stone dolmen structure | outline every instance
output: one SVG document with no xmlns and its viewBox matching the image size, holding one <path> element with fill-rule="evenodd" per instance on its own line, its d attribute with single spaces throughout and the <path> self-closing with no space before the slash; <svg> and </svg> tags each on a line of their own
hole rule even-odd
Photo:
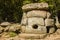
<svg viewBox="0 0 60 40">
<path fill-rule="evenodd" d="M 22 6 L 22 10 L 23 10 L 23 16 L 22 16 L 21 24 L 20 23 L 9 23 L 9 22 L 3 22 L 0 24 L 0 40 L 60 40 L 60 23 L 59 23 L 58 15 L 55 17 L 55 19 L 50 16 L 53 16 L 52 13 L 50 13 L 48 8 L 50 7 L 48 5 L 47 3 L 31 3 L 31 4 L 27 4 Z M 13 35 L 14 37 L 11 37 Z M 17 35 L 15 36 L 15 35 Z M 55 20 L 56 19 L 56 20 Z"/>
<path fill-rule="evenodd" d="M 22 7 L 23 11 L 23 15 L 21 24 L 22 26 L 21 30 L 22 29 L 22 31 L 21 31 L 23 36 L 21 37 L 26 38 L 31 38 L 33 39 L 36 38 L 34 39 L 39 38 L 40 39 L 45 37 L 48 33 L 50 34 L 55 32 L 55 28 L 54 19 L 53 19 L 49 16 L 51 16 L 51 14 L 48 10 L 48 4 L 46 3 L 30 3 L 32 4 L 27 4 Z"/>
</svg>

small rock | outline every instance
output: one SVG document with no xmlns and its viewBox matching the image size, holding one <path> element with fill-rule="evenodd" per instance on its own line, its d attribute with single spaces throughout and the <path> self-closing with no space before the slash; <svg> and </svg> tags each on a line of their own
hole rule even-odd
<svg viewBox="0 0 60 40">
<path fill-rule="evenodd" d="M 7 22 L 2 22 L 0 25 L 3 26 L 7 26 L 12 24 L 8 22 Z"/>
<path fill-rule="evenodd" d="M 3 32 L 1 37 L 8 38 L 10 37 L 8 33 L 9 32 Z"/>
<path fill-rule="evenodd" d="M 58 27 L 56 28 L 60 28 L 60 23 L 59 23 L 54 24 Z"/>
<path fill-rule="evenodd" d="M 24 33 L 25 33 L 26 26 L 21 26 L 21 32 Z"/>
<path fill-rule="evenodd" d="M 60 29 L 57 29 L 56 33 L 60 35 Z"/>
<path fill-rule="evenodd" d="M 8 26 L 4 28 L 5 33 L 6 32 L 9 31 L 9 27 L 11 26 Z"/>
<path fill-rule="evenodd" d="M 51 13 L 49 12 L 47 12 L 47 18 L 50 18 L 51 17 Z"/>
<path fill-rule="evenodd" d="M 54 33 L 55 32 L 55 28 L 53 27 L 52 27 L 49 29 L 49 33 Z"/>
<path fill-rule="evenodd" d="M 34 34 L 32 33 L 37 34 L 46 34 L 47 32 L 47 30 L 45 26 L 40 26 L 39 24 L 37 28 L 35 28 L 32 26 L 28 25 L 27 27 L 26 25 L 25 32 L 26 33 L 30 33 Z M 22 28 L 22 30 L 23 30 L 23 29 Z"/>
<path fill-rule="evenodd" d="M 4 29 L 4 28 L 0 26 L 0 33 L 2 33 Z"/>
<path fill-rule="evenodd" d="M 21 29 L 21 25 L 19 24 L 13 24 L 9 27 L 9 31 L 15 31 Z"/>
</svg>

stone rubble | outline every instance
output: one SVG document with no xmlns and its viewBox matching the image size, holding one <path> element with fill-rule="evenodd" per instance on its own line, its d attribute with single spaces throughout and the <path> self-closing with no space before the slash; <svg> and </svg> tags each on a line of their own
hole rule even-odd
<svg viewBox="0 0 60 40">
<path fill-rule="evenodd" d="M 47 30 L 45 26 L 42 26 L 38 25 L 39 27 L 37 29 L 33 28 L 29 25 L 27 27 L 26 25 L 25 33 L 29 33 L 40 34 L 46 34 Z"/>
</svg>

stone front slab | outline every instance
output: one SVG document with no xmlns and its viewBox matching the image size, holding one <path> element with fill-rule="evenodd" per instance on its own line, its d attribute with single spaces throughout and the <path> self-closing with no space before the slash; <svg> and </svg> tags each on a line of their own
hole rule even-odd
<svg viewBox="0 0 60 40">
<path fill-rule="evenodd" d="M 25 33 L 32 33 L 36 34 L 34 33 L 39 34 L 44 34 L 45 33 L 46 35 L 47 31 L 47 30 L 45 26 L 40 26 L 39 24 L 37 28 L 35 28 L 32 26 L 28 25 L 27 27 L 26 25 Z"/>
<path fill-rule="evenodd" d="M 28 18 L 28 25 L 36 25 L 34 24 L 39 25 L 45 26 L 44 25 L 44 19 L 42 18 L 35 17 L 31 18 Z"/>
</svg>

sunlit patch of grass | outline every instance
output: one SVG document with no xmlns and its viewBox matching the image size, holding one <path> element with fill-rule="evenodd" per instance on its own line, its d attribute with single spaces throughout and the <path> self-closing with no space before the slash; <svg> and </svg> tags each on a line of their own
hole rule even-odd
<svg viewBox="0 0 60 40">
<path fill-rule="evenodd" d="M 9 36 L 11 37 L 15 37 L 17 34 L 14 32 L 9 32 Z"/>
</svg>

